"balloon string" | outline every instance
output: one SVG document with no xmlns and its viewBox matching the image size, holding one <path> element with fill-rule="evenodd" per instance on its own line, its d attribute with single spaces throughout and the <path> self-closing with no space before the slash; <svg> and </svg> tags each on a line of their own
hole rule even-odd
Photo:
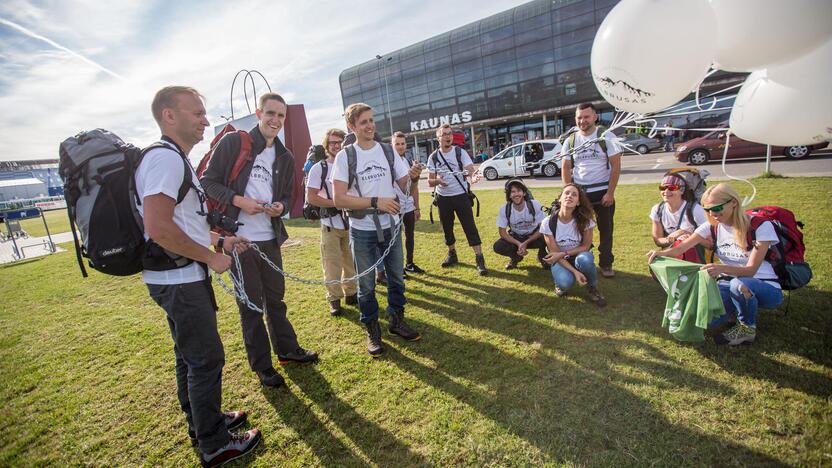
<svg viewBox="0 0 832 468">
<path fill-rule="evenodd" d="M 746 183 L 752 187 L 752 193 L 750 197 L 744 197 L 742 204 L 744 206 L 748 206 L 753 201 L 756 196 L 757 190 L 755 185 L 750 181 L 746 179 L 738 177 L 733 176 L 728 173 L 726 167 L 727 156 L 728 150 L 730 146 L 730 138 L 731 134 L 730 130 L 725 133 L 726 140 L 722 160 L 722 166 L 723 174 L 730 179 Z"/>
</svg>

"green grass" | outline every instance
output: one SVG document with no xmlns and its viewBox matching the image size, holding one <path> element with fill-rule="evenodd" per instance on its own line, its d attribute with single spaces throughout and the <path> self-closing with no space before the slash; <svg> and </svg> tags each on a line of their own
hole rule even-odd
<svg viewBox="0 0 832 468">
<path fill-rule="evenodd" d="M 70 231 L 68 218 L 66 209 L 45 211 L 44 214 L 49 231 L 52 235 Z M 21 220 L 21 228 L 27 232 L 32 237 L 40 237 L 47 236 L 42 217 Z M 1 227 L 5 232 L 5 225 Z"/>
<path fill-rule="evenodd" d="M 302 344 L 321 353 L 322 361 L 314 366 L 282 368 L 288 388 L 264 390 L 247 367 L 236 306 L 220 291 L 219 329 L 225 345 L 224 408 L 248 410 L 252 426 L 262 429 L 265 441 L 245 463 L 259 466 L 560 465 L 829 465 L 832 461 L 832 268 L 832 179 L 826 178 L 755 179 L 759 192 L 754 203 L 788 205 L 806 224 L 808 259 L 816 271 L 811 285 L 791 295 L 789 310 L 763 311 L 759 320 L 758 341 L 751 347 L 731 348 L 675 342 L 660 326 L 665 294 L 648 276 L 644 254 L 651 246 L 647 213 L 658 197 L 654 186 L 622 186 L 618 192 L 615 245 L 617 277 L 599 284 L 611 304 L 602 311 L 585 302 L 581 293 L 555 299 L 550 276 L 528 260 L 511 273 L 501 270 L 506 260 L 490 252 L 496 236 L 495 217 L 503 196 L 501 191 L 480 191 L 483 213 L 478 220 L 491 275 L 477 277 L 469 248 L 459 248 L 462 265 L 445 272 L 438 267 L 444 252 L 440 225 L 419 222 L 416 261 L 429 272 L 407 281 L 408 318 L 424 337 L 411 344 L 384 334 L 386 354 L 376 361 L 367 356 L 357 310 L 348 307 L 342 318 L 329 318 L 322 287 L 289 283 L 286 302 Z M 193 465 L 196 461 L 175 396 L 172 344 L 163 313 L 149 298 L 139 278 L 113 278 L 95 273 L 82 281 L 71 251 L 33 262 L 0 269 L 0 466 L 75 465 Z M 320 278 L 318 229 L 308 221 L 290 221 L 289 232 L 297 244 L 284 248 L 285 268 L 311 278 Z M 535 196 L 547 205 L 558 189 L 535 189 Z"/>
</svg>

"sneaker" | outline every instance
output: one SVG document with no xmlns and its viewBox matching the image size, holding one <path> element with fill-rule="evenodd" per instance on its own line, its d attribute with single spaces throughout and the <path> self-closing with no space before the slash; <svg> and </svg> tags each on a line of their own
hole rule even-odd
<svg viewBox="0 0 832 468">
<path fill-rule="evenodd" d="M 375 358 L 380 356 L 383 351 L 381 336 L 381 329 L 377 318 L 365 325 L 367 330 L 367 349 L 369 354 Z"/>
<path fill-rule="evenodd" d="M 551 269 L 551 265 L 547 264 L 544 260 L 543 258 L 538 258 L 538 260 L 543 270 L 548 271 Z"/>
<path fill-rule="evenodd" d="M 247 414 L 243 411 L 222 412 L 227 429 L 230 430 L 236 429 L 245 423 L 247 419 Z M 188 428 L 188 435 L 190 439 L 191 445 L 196 446 L 198 443 L 195 430 Z"/>
<path fill-rule="evenodd" d="M 444 269 L 445 268 L 449 267 L 458 263 L 458 259 L 457 254 L 455 250 L 449 250 L 448 254 L 444 261 L 443 261 L 441 265 Z"/>
<path fill-rule="evenodd" d="M 517 267 L 517 263 L 516 261 L 512 259 L 505 265 L 505 270 L 511 270 L 516 268 Z"/>
<path fill-rule="evenodd" d="M 600 268 L 601 274 L 604 278 L 613 278 L 615 275 L 615 273 L 611 266 L 609 267 L 602 267 Z"/>
<path fill-rule="evenodd" d="M 357 293 L 355 294 L 349 295 L 345 297 L 345 304 L 348 305 L 354 305 L 358 304 L 358 297 Z"/>
<path fill-rule="evenodd" d="M 479 255 L 475 255 L 476 266 L 478 273 L 482 276 L 487 275 L 488 271 L 485 265 L 485 262 L 483 254 L 477 254 Z"/>
<path fill-rule="evenodd" d="M 340 299 L 335 299 L 337 300 L 331 301 L 329 303 L 330 305 L 329 312 L 331 316 L 337 316 L 341 315 L 342 311 L 340 304 Z"/>
<path fill-rule="evenodd" d="M 405 266 L 405 270 L 406 272 L 415 273 L 419 274 L 424 273 L 424 270 L 419 267 L 414 263 L 410 263 Z"/>
<path fill-rule="evenodd" d="M 558 287 L 555 288 L 555 293 L 557 297 L 563 297 L 567 295 L 567 291 L 562 289 Z"/>
<path fill-rule="evenodd" d="M 746 343 L 750 344 L 754 342 L 756 335 L 756 327 L 746 325 L 739 321 L 735 325 L 723 333 L 714 337 L 714 339 L 717 344 L 726 344 L 734 346 Z"/>
<path fill-rule="evenodd" d="M 309 363 L 317 361 L 318 357 L 317 353 L 303 349 L 302 347 L 298 347 L 295 351 L 283 354 L 278 353 L 278 360 L 279 364 L 284 365 L 294 362 L 299 363 Z"/>
<path fill-rule="evenodd" d="M 596 287 L 589 287 L 588 292 L 589 300 L 600 308 L 607 306 L 607 302 L 603 295 L 600 293 Z"/>
<path fill-rule="evenodd" d="M 415 341 L 420 339 L 421 335 L 411 327 L 404 319 L 404 312 L 402 311 L 390 314 L 390 321 L 388 329 L 389 333 L 395 334 L 409 341 Z"/>
<path fill-rule="evenodd" d="M 285 383 L 283 377 L 279 374 L 276 371 L 273 367 L 271 367 L 263 371 L 256 371 L 256 374 L 260 380 L 261 384 L 266 387 L 277 388 L 281 386 Z"/>
<path fill-rule="evenodd" d="M 259 443 L 262 437 L 261 432 L 257 429 L 253 429 L 241 434 L 232 434 L 230 440 L 226 445 L 214 452 L 200 454 L 200 460 L 203 467 L 215 467 L 220 466 L 228 462 L 239 458 L 251 452 Z"/>
<path fill-rule="evenodd" d="M 386 272 L 382 271 L 378 272 L 377 271 L 376 279 L 376 283 L 379 285 L 387 286 L 387 279 Z"/>
</svg>

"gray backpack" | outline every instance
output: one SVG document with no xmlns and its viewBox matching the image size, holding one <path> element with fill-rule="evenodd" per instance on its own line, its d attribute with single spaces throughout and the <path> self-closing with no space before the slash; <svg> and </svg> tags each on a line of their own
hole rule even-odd
<svg viewBox="0 0 832 468">
<path fill-rule="evenodd" d="M 90 267 L 106 274 L 118 276 L 132 275 L 143 270 L 147 248 L 143 233 L 143 222 L 135 204 L 141 203 L 136 193 L 134 175 L 143 155 L 152 148 L 167 147 L 161 143 L 155 143 L 143 150 L 125 142 L 112 133 L 102 128 L 80 133 L 63 141 L 60 145 L 59 173 L 64 183 L 64 193 L 79 266 L 85 278 L 87 273 L 81 256 L 88 258 Z M 186 157 L 179 151 L 185 166 L 185 177 L 179 190 L 176 202 L 180 203 L 191 188 L 195 188 L 191 175 L 192 170 Z M 80 234 L 80 243 L 76 227 Z"/>
</svg>

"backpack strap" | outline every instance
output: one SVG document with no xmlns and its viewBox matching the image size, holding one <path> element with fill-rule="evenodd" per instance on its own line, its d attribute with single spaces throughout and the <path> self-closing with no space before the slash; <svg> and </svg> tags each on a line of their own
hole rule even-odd
<svg viewBox="0 0 832 468">
<path fill-rule="evenodd" d="M 665 228 L 663 224 L 662 218 L 664 213 L 665 202 L 661 201 L 657 209 L 657 215 L 659 219 L 659 222 L 662 228 L 662 232 L 665 237 L 669 234 L 668 233 Z"/>
<path fill-rule="evenodd" d="M 506 203 L 505 208 L 505 212 L 507 223 L 507 228 L 510 230 L 511 227 L 510 220 L 512 208 L 512 201 L 511 203 L 510 201 Z"/>
<path fill-rule="evenodd" d="M 254 159 L 251 154 L 252 140 L 248 133 L 241 130 L 237 132 L 240 137 L 240 151 L 231 170 L 228 181 L 228 186 L 231 186 L 235 182 L 243 168 Z"/>
<path fill-rule="evenodd" d="M 395 172 L 395 154 L 391 145 L 382 142 L 378 144 L 380 144 L 387 160 L 390 171 L 391 179 L 391 184 L 395 185 L 397 180 Z"/>
<path fill-rule="evenodd" d="M 199 193 L 202 193 L 193 181 L 192 167 L 187 157 L 178 145 L 173 140 L 166 136 L 162 136 L 162 140 L 172 145 L 174 150 L 178 153 L 182 160 L 183 164 L 183 181 L 177 193 L 176 204 L 180 204 L 184 199 L 188 192 L 192 188 Z M 151 150 L 160 148 L 171 149 L 170 146 L 158 141 L 143 149 L 142 152 L 142 157 Z M 138 199 L 138 195 L 136 192 L 136 200 L 139 205 L 142 201 Z M 204 196 L 200 196 L 201 201 Z"/>
<path fill-rule="evenodd" d="M 605 130 L 605 127 L 598 125 L 600 126 L 596 126 L 596 135 L 601 135 L 600 139 L 597 143 L 601 148 L 604 153 L 607 157 L 607 169 L 610 169 L 609 155 L 607 151 L 606 141 L 602 134 Z M 579 132 L 576 131 L 569 134 L 567 140 L 569 144 L 570 150 L 574 151 L 575 145 L 575 135 Z"/>
<path fill-rule="evenodd" d="M 352 143 L 344 148 L 347 156 L 348 166 L 348 184 L 347 189 L 351 188 L 355 183 L 357 178 L 357 153 Z M 360 197 L 360 189 L 356 187 L 358 191 Z"/>
</svg>

